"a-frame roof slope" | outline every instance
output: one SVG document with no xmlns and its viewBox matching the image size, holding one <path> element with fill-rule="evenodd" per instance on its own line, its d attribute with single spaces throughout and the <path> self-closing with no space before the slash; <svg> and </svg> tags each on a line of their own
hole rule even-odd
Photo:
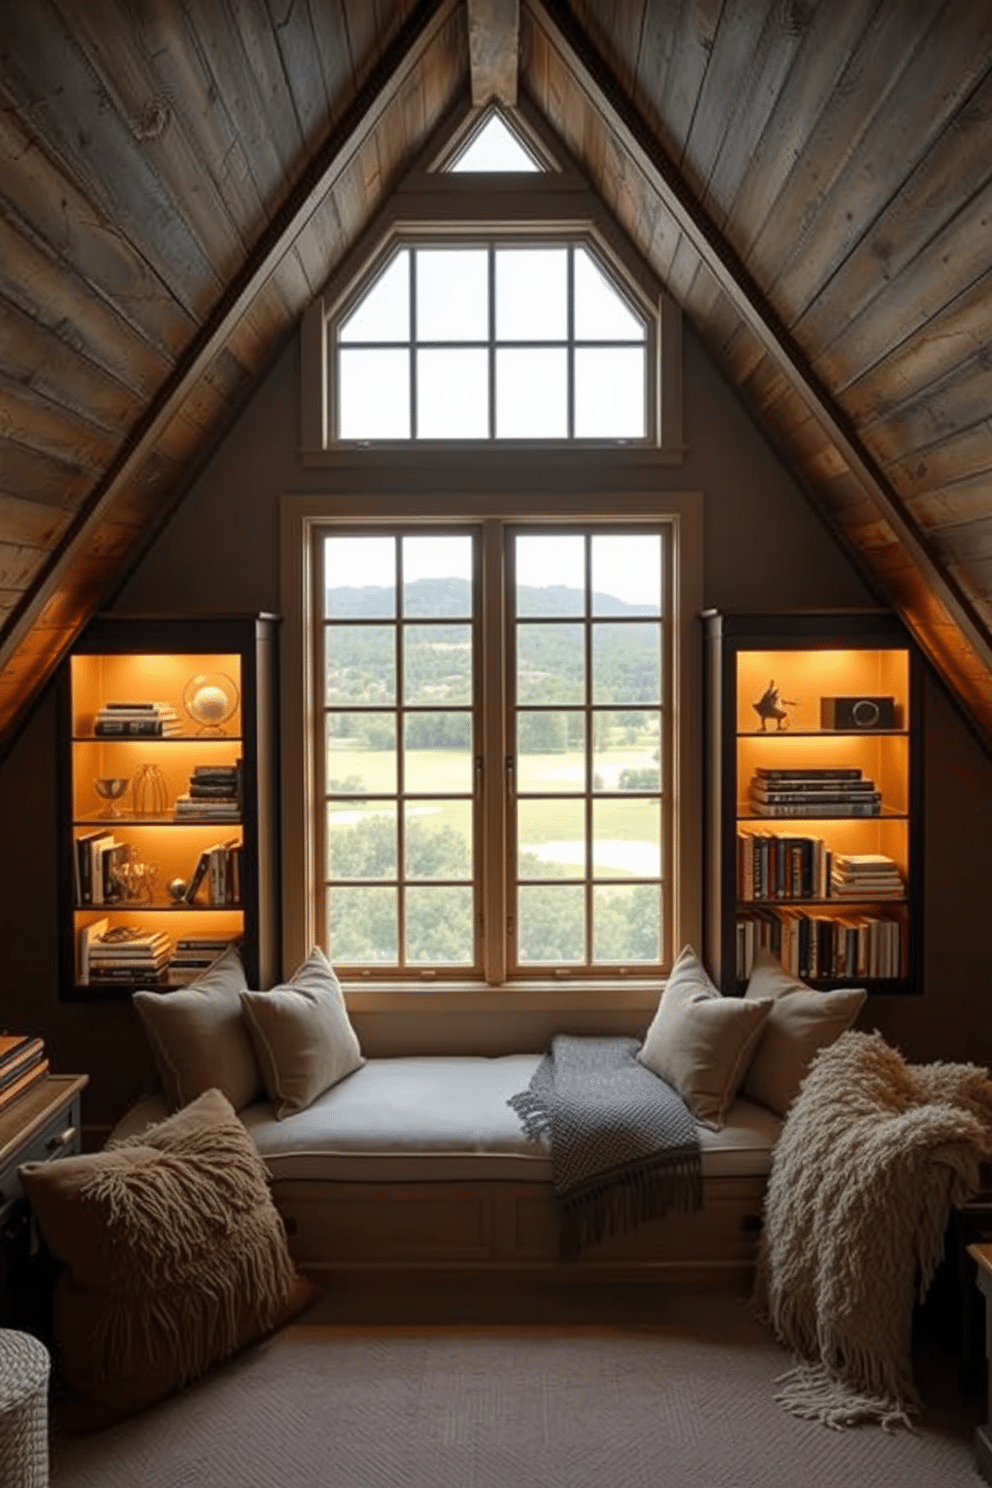
<svg viewBox="0 0 992 1488">
<path fill-rule="evenodd" d="M 519 40 L 519 90 L 566 144 L 877 590 L 902 613 L 987 742 L 992 736 L 992 10 L 960 0 L 746 0 L 677 5 L 665 0 L 566 3 L 444 0 L 144 0 L 0 0 L 0 735 L 14 724 L 94 608 L 103 604 L 169 513 L 285 337 L 441 120 L 470 101 L 470 41 L 490 13 Z M 506 78 L 505 29 L 496 55 Z"/>
</svg>

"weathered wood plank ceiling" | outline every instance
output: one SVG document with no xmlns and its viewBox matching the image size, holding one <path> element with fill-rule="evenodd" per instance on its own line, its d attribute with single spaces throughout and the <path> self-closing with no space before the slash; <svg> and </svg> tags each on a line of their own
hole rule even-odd
<svg viewBox="0 0 992 1488">
<path fill-rule="evenodd" d="M 563 138 L 866 573 L 904 615 L 988 742 L 992 728 L 992 6 L 955 0 L 521 0 L 520 88 Z M 456 0 L 0 0 L 0 735 L 32 697 L 82 624 L 154 534 L 292 326 L 441 118 L 469 93 L 468 21 Z"/>
</svg>

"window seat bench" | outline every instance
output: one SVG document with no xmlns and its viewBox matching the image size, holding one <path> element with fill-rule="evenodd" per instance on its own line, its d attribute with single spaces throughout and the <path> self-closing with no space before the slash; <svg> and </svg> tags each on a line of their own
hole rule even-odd
<svg viewBox="0 0 992 1488">
<path fill-rule="evenodd" d="M 508 1099 L 527 1086 L 541 1056 L 535 1053 L 499 1056 L 424 1056 L 371 1059 L 303 1110 L 277 1121 L 268 1102 L 257 1102 L 238 1112 L 270 1171 L 273 1197 L 285 1223 L 294 1259 L 307 1272 L 473 1268 L 552 1272 L 607 1280 L 636 1275 L 685 1280 L 747 1273 L 753 1265 L 772 1148 L 781 1128 L 780 1118 L 753 1102 L 737 1099 L 721 1132 L 699 1128 L 705 1204 L 698 1213 L 669 1215 L 587 1248 L 576 1262 L 560 1262 L 550 1149 L 543 1141 L 528 1140 Z M 167 1114 L 162 1098 L 146 1097 L 114 1128 L 114 1139 L 133 1134 Z"/>
</svg>

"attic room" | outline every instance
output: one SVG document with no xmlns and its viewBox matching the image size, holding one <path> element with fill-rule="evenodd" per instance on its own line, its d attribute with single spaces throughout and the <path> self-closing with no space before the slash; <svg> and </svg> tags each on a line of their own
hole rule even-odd
<svg viewBox="0 0 992 1488">
<path fill-rule="evenodd" d="M 110 908 L 149 935 L 242 934 L 249 988 L 282 985 L 318 946 L 339 971 L 346 1021 L 371 1062 L 454 1055 L 506 1059 L 544 1052 L 555 1034 L 643 1040 L 682 948 L 692 945 L 721 992 L 744 992 L 751 952 L 734 972 L 743 921 L 773 932 L 749 909 L 729 861 L 747 830 L 733 794 L 733 725 L 720 717 L 719 667 L 740 667 L 738 733 L 766 733 L 762 689 L 776 693 L 778 734 L 822 733 L 816 653 L 871 646 L 907 660 L 838 676 L 833 701 L 882 703 L 885 741 L 789 758 L 865 766 L 897 818 L 854 835 L 822 821 L 806 838 L 835 852 L 891 854 L 904 880 L 895 919 L 901 951 L 884 973 L 852 964 L 821 991 L 870 983 L 854 1023 L 914 1062 L 992 1062 L 992 16 L 965 0 L 4 0 L 0 17 L 0 1027 L 42 1040 L 51 1073 L 81 1075 L 81 1145 L 95 1152 L 133 1105 L 162 1083 L 152 1040 L 130 993 L 80 974 L 80 939 L 101 917 L 79 893 L 77 842 L 110 831 L 130 836 L 140 871 L 155 871 Z M 80 743 L 111 694 L 81 704 L 88 662 L 134 647 L 139 691 L 173 651 L 182 676 L 166 704 L 183 715 L 183 681 L 237 670 L 253 821 L 236 840 L 246 911 L 234 916 L 199 898 L 190 875 L 225 816 L 161 829 L 152 745 Z M 413 677 L 416 645 L 444 618 L 443 646 L 472 631 L 476 655 L 472 696 L 410 690 L 389 712 L 392 746 L 371 741 L 382 693 L 333 692 L 336 643 L 356 657 L 388 632 Z M 511 263 L 559 262 L 568 330 L 541 342 L 544 369 L 532 386 L 513 357 L 535 330 L 499 331 Z M 392 584 L 407 605 L 410 576 L 432 537 L 459 557 L 469 596 L 461 610 L 334 608 Z M 595 692 L 600 638 L 662 634 L 658 692 Z M 341 833 L 392 812 L 408 880 L 393 866 L 345 870 Z M 419 813 L 435 810 L 468 845 L 466 870 L 410 869 Z M 407 280 L 414 319 L 427 323 L 427 274 L 441 263 L 433 352 L 416 331 L 356 331 Z M 467 904 L 467 939 L 456 951 L 414 948 L 415 900 Z M 473 744 L 415 782 L 417 707 L 425 719 L 467 722 Z M 528 950 L 528 905 L 581 903 L 578 951 Z M 608 898 L 648 891 L 648 949 L 607 949 Z M 208 716 L 187 752 L 206 794 L 239 752 Z M 488 277 L 495 330 L 472 341 L 455 261 Z M 583 614 L 588 692 L 570 694 L 562 655 Z M 392 892 L 392 950 L 361 950 L 363 926 Z M 526 693 L 524 621 L 557 647 Z M 585 609 L 541 610 L 537 583 L 586 586 Z M 470 151 L 496 120 L 511 162 L 472 164 Z M 527 758 L 524 726 L 559 727 L 569 746 Z M 586 793 L 548 784 L 578 738 Z M 364 362 L 374 394 L 357 414 L 345 371 Z M 607 856 L 615 836 L 645 850 L 636 872 Z M 479 376 L 479 426 L 450 422 Z M 562 361 L 562 426 L 540 424 Z M 529 286 L 523 319 L 538 321 L 555 290 Z M 642 599 L 635 568 L 655 544 L 655 587 Z M 265 633 L 265 662 L 230 636 Z M 610 541 L 622 557 L 611 598 L 605 575 Z M 510 785 L 500 785 L 517 728 L 520 758 Z M 385 374 L 402 366 L 393 424 Z M 597 303 L 610 332 L 583 332 Z M 453 582 L 424 556 L 423 582 Z"/>
</svg>

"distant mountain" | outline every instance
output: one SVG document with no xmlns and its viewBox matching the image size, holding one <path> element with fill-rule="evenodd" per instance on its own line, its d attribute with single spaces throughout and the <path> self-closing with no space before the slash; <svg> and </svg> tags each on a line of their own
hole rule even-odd
<svg viewBox="0 0 992 1488">
<path fill-rule="evenodd" d="M 405 617 L 466 618 L 470 612 L 470 583 L 457 578 L 419 579 L 406 586 Z M 347 587 L 338 586 L 328 591 L 327 613 L 331 618 L 348 619 L 388 618 L 394 614 L 393 589 L 380 586 Z M 579 618 L 583 615 L 584 597 L 581 590 L 561 585 L 520 586 L 518 600 L 521 615 L 525 617 L 541 617 Z M 619 598 L 596 592 L 593 596 L 593 614 L 599 616 L 649 616 L 656 613 L 651 606 L 630 603 Z"/>
<path fill-rule="evenodd" d="M 522 618 L 541 617 L 581 618 L 584 613 L 584 594 L 582 590 L 560 585 L 538 586 L 520 586 L 518 590 L 518 610 Z M 657 611 L 646 605 L 632 604 L 617 597 L 594 591 L 593 598 L 593 614 L 597 616 L 643 616 L 657 615 Z"/>
</svg>

